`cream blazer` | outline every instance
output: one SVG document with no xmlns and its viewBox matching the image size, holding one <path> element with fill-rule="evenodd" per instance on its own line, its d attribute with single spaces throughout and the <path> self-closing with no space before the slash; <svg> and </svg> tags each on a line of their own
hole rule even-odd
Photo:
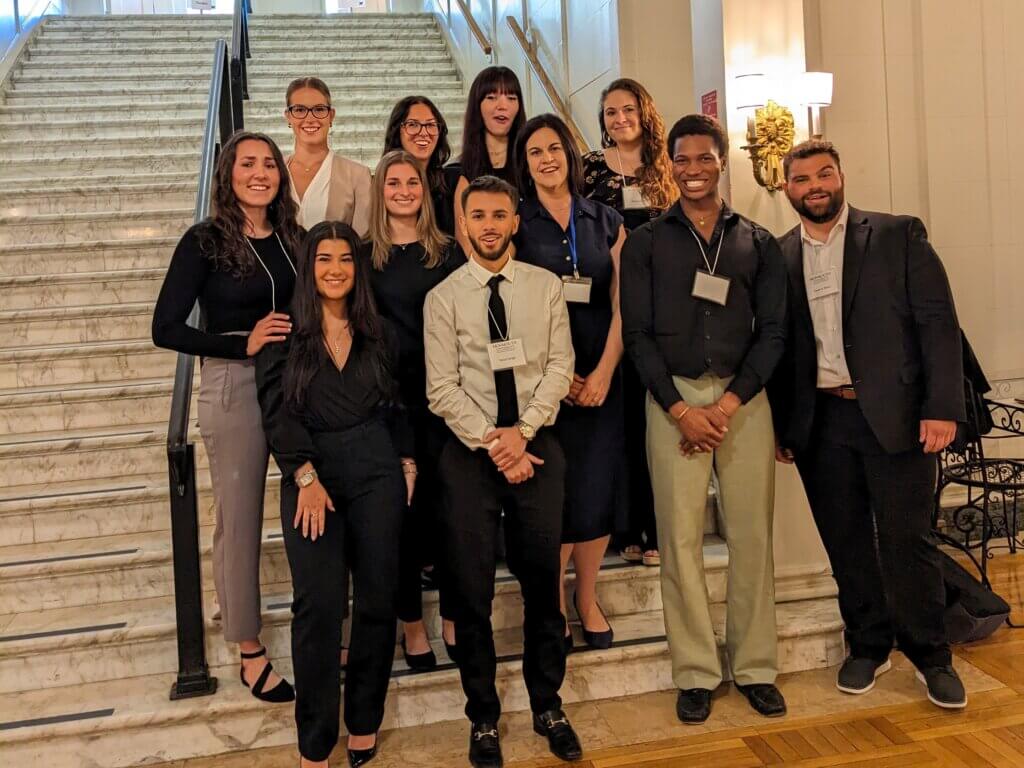
<svg viewBox="0 0 1024 768">
<path fill-rule="evenodd" d="M 332 152 L 329 157 L 330 163 L 330 178 L 326 186 L 327 198 L 326 208 L 322 219 L 318 214 L 323 208 L 322 200 L 318 201 L 311 198 L 310 193 L 317 194 L 317 178 L 311 184 L 304 201 L 298 199 L 294 185 L 290 183 L 292 196 L 299 208 L 299 224 L 308 229 L 323 220 L 340 220 L 351 225 L 360 237 L 365 237 L 369 228 L 371 193 L 371 172 L 366 166 Z M 285 158 L 287 165 L 291 160 L 293 155 L 289 154 Z"/>
</svg>

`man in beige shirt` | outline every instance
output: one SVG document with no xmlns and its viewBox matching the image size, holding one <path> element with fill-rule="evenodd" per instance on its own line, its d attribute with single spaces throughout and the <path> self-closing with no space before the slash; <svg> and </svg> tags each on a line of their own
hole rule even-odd
<svg viewBox="0 0 1024 768">
<path fill-rule="evenodd" d="M 560 281 L 551 272 L 511 260 L 510 241 L 518 226 L 516 190 L 502 180 L 485 175 L 471 182 L 461 197 L 465 217 L 460 223 L 471 247 L 470 260 L 429 293 L 424 306 L 427 393 L 431 410 L 446 421 L 453 434 L 440 455 L 439 468 L 445 496 L 440 524 L 448 580 L 455 604 L 456 648 L 471 727 L 469 759 L 476 768 L 498 768 L 503 764 L 497 727 L 501 709 L 495 684 L 496 656 L 490 620 L 494 590 L 496 541 L 503 509 L 508 566 L 520 581 L 525 609 L 523 672 L 531 703 L 534 731 L 547 737 L 551 751 L 564 760 L 579 760 L 583 751 L 562 709 L 558 691 L 565 675 L 564 621 L 558 597 L 565 458 L 551 430 L 561 401 L 568 393 L 575 366 L 568 315 Z"/>
</svg>

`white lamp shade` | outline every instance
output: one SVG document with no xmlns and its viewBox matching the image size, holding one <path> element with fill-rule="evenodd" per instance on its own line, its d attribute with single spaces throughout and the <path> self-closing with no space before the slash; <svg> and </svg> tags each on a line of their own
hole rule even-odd
<svg viewBox="0 0 1024 768">
<path fill-rule="evenodd" d="M 733 81 L 733 92 L 730 99 L 736 109 L 748 109 L 760 107 L 765 104 L 766 97 L 765 92 L 767 84 L 767 80 L 763 74 L 757 73 L 738 75 Z"/>
<path fill-rule="evenodd" d="M 808 106 L 830 106 L 832 101 L 833 81 L 833 74 L 826 72 L 804 72 L 801 78 L 801 101 Z"/>
</svg>

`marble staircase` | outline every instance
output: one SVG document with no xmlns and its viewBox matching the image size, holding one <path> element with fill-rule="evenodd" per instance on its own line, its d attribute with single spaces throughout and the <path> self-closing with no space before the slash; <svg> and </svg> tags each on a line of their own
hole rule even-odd
<svg viewBox="0 0 1024 768">
<path fill-rule="evenodd" d="M 214 696 L 171 703 L 167 695 L 177 667 L 165 447 L 174 355 L 154 348 L 149 339 L 149 318 L 171 251 L 191 221 L 213 39 L 230 35 L 229 21 L 220 17 L 49 17 L 22 56 L 0 96 L 0 749 L 3 765 L 116 768 L 293 742 L 292 708 L 261 706 L 238 684 L 234 650 L 223 642 L 212 590 L 209 555 L 213 516 L 205 453 L 196 435 L 208 658 L 221 687 Z M 245 106 L 246 128 L 267 132 L 286 149 L 292 143 L 283 115 L 284 87 L 292 78 L 315 73 L 329 82 L 338 112 L 332 144 L 339 152 L 372 166 L 380 154 L 384 122 L 395 100 L 413 91 L 429 94 L 448 117 L 456 148 L 465 100 L 463 84 L 434 21 L 428 14 L 342 17 L 251 17 L 250 101 Z M 573 653 L 564 698 L 575 701 L 671 687 L 657 570 L 627 564 L 610 555 L 600 577 L 600 600 L 616 630 L 617 644 L 609 651 Z M 788 573 L 778 583 L 781 660 L 787 672 L 838 662 L 843 648 L 830 578 Z M 281 671 L 288 673 L 290 588 L 278 513 L 277 473 L 272 465 L 268 478 L 262 571 L 265 640 Z M 443 664 L 436 673 L 412 676 L 398 658 L 388 704 L 387 729 L 463 716 L 457 673 L 438 647 Z M 510 711 L 527 706 L 519 672 L 521 599 L 515 579 L 501 572 L 494 609 L 503 696 Z M 723 633 L 728 556 L 724 542 L 709 536 L 704 553 L 716 624 Z M 426 618 L 437 637 L 439 626 L 435 594 L 428 592 Z"/>
</svg>

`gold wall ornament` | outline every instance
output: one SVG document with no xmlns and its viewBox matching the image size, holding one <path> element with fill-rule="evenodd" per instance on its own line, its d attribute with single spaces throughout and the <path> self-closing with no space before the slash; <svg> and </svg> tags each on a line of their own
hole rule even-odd
<svg viewBox="0 0 1024 768">
<path fill-rule="evenodd" d="M 757 108 L 753 119 L 748 119 L 747 139 L 748 145 L 741 148 L 748 151 L 753 165 L 754 177 L 758 184 L 773 192 L 783 188 L 784 184 L 783 158 L 792 147 L 795 134 L 794 119 L 790 110 L 768 99 L 764 106 Z"/>
</svg>

